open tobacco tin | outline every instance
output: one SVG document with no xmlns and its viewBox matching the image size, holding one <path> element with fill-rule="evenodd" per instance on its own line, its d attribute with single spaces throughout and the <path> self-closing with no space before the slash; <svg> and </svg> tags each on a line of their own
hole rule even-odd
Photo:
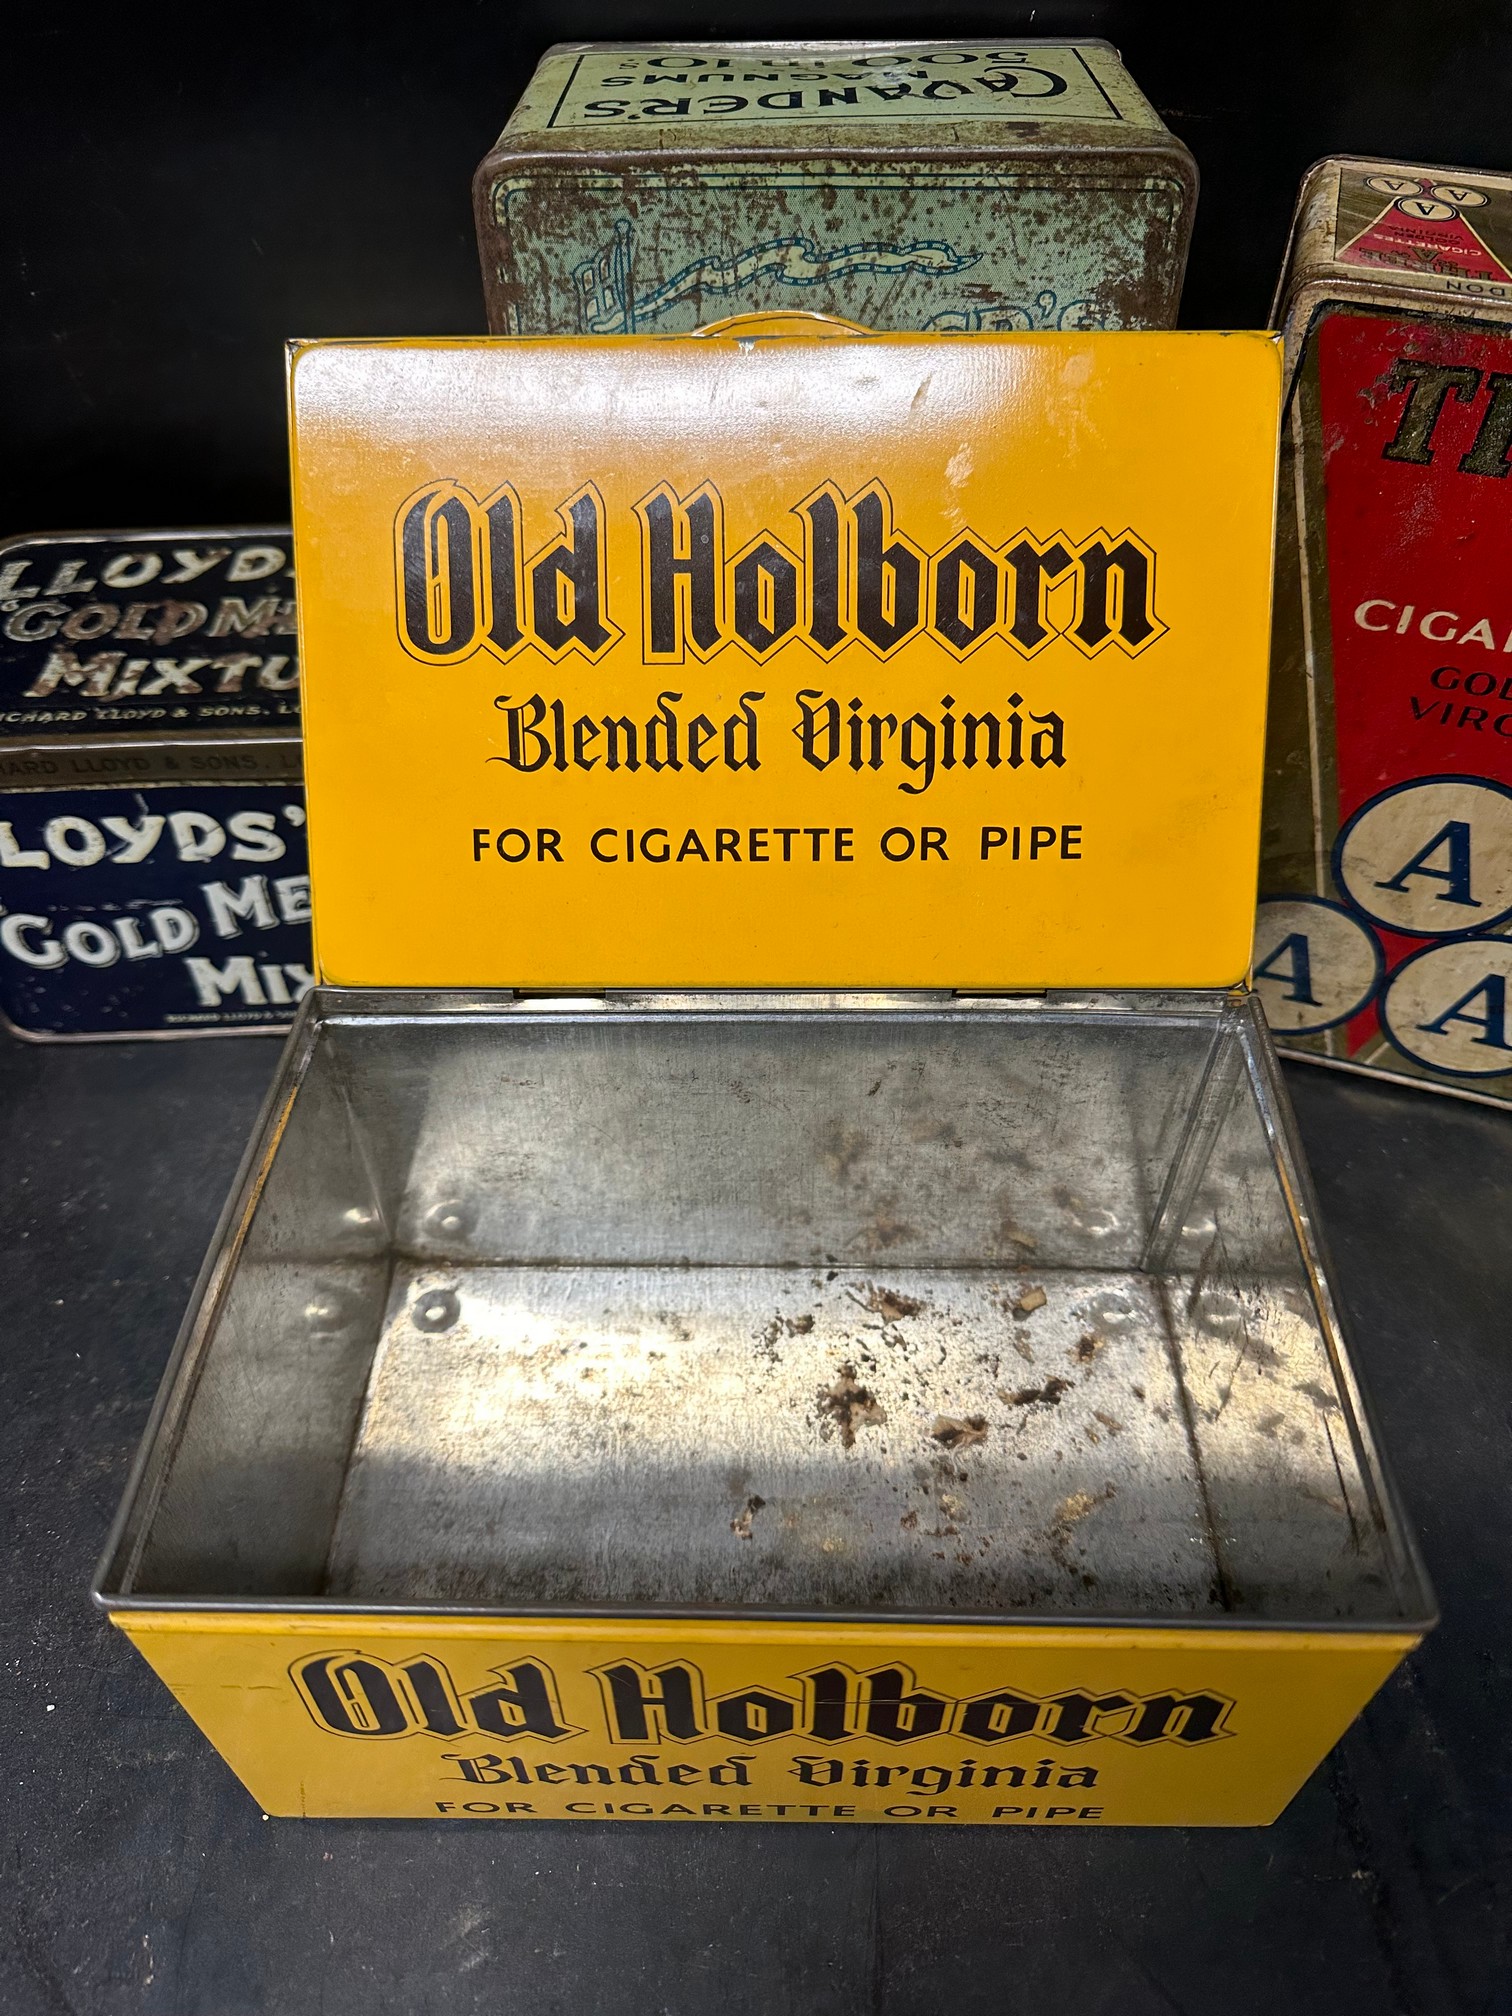
<svg viewBox="0 0 1512 2016">
<path fill-rule="evenodd" d="M 1271 1820 L 1431 1619 L 1431 1600 L 1383 1470 L 1320 1259 L 1312 1207 L 1263 1019 L 1244 988 L 1260 798 L 1279 357 L 1265 336 L 884 337 L 782 320 L 683 338 L 303 345 L 292 357 L 292 413 L 318 961 L 321 969 L 215 1240 L 101 1570 L 99 1599 L 270 1813 L 1024 1824 L 1248 1824 Z"/>
</svg>

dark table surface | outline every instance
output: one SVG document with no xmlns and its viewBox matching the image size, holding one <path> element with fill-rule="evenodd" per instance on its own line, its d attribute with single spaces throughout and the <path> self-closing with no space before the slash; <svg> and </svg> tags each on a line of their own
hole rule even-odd
<svg viewBox="0 0 1512 2016">
<path fill-rule="evenodd" d="M 1444 1618 L 1272 1829 L 1231 1832 L 892 1830 L 620 1824 L 267 1821 L 164 1690 L 87 1600 L 87 1585 L 190 1287 L 277 1054 L 268 1040 L 36 1049 L 0 1039 L 0 1745 L 0 2010 L 11 2016 L 97 2012 L 553 2012 L 879 2012 L 1075 2012 L 1075 2016 L 1337 2016 L 1512 2011 L 1509 1939 L 1512 1725 L 1508 1478 L 1512 1473 L 1512 1116 L 1296 1066 L 1289 1074 L 1347 1314 L 1393 1464 L 1435 1581 Z"/>
</svg>

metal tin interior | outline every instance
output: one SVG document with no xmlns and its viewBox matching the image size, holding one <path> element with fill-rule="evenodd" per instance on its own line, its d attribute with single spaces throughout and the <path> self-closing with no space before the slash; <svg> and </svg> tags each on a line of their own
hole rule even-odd
<svg viewBox="0 0 1512 2016">
<path fill-rule="evenodd" d="M 1316 1258 L 1264 1025 L 1244 995 L 686 997 L 541 1000 L 320 990 L 306 1010 L 196 1298 L 103 1570 L 106 1603 L 685 1613 L 1392 1626 L 1421 1622 L 1431 1605 L 1382 1476 Z"/>
</svg>

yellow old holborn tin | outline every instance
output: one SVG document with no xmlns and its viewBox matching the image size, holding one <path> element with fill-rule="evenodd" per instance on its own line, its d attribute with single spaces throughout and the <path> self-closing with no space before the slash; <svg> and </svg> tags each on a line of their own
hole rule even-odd
<svg viewBox="0 0 1512 2016">
<path fill-rule="evenodd" d="M 294 352 L 291 396 L 318 948 L 322 969 L 208 1261 L 101 1571 L 100 1599 L 271 1813 L 1241 1825 L 1270 1820 L 1430 1620 L 1431 1601 L 1381 1469 L 1318 1255 L 1309 1199 L 1263 1022 L 1242 987 L 1258 815 L 1279 359 L 1264 336 L 886 337 L 778 321 L 685 338 L 308 345 Z"/>
</svg>

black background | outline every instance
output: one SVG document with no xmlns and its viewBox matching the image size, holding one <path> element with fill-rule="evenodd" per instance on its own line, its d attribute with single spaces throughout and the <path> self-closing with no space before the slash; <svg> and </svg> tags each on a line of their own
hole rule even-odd
<svg viewBox="0 0 1512 2016">
<path fill-rule="evenodd" d="M 0 46 L 0 200 L 5 207 L 0 315 L 1 531 L 274 520 L 287 514 L 281 343 L 290 336 L 470 333 L 484 328 L 469 201 L 470 174 L 499 131 L 539 52 L 553 40 L 808 34 L 950 37 L 1092 32 L 1119 44 L 1136 79 L 1198 158 L 1204 180 L 1183 317 L 1190 326 L 1253 326 L 1265 320 L 1299 174 L 1319 154 L 1348 149 L 1448 165 L 1512 168 L 1512 7 L 1476 0 L 1285 0 L 1270 6 L 1079 0 L 955 8 L 879 0 L 793 0 L 700 6 L 643 0 L 368 0 L 368 5 L 186 4 L 88 6 L 35 0 L 11 8 Z"/>
</svg>

